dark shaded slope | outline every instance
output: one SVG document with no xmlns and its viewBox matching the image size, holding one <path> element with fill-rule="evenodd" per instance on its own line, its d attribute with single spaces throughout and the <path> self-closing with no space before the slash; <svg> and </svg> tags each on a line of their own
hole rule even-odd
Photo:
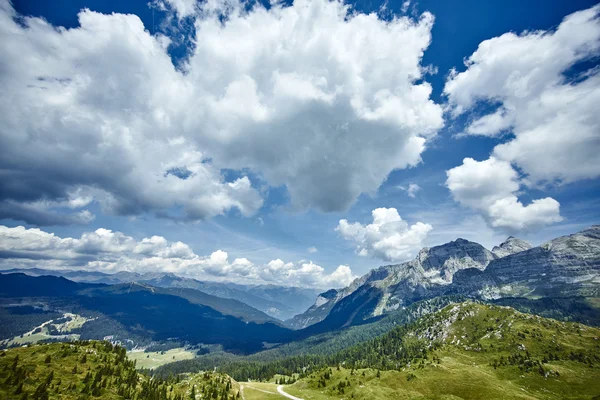
<svg viewBox="0 0 600 400">
<path fill-rule="evenodd" d="M 170 293 L 166 290 L 140 285 L 116 285 L 112 286 L 76 283 L 59 277 L 32 277 L 21 274 L 0 275 L 0 296 L 14 298 L 41 298 L 65 311 L 101 316 L 104 320 L 104 324 L 115 323 L 129 332 L 152 340 L 163 341 L 169 339 L 176 339 L 193 343 L 208 343 L 221 344 L 227 349 L 238 352 L 253 352 L 263 348 L 263 342 L 281 342 L 290 340 L 293 332 L 271 322 L 263 323 L 247 322 L 233 316 L 224 314 L 210 307 L 198 303 L 203 296 L 199 293 L 186 293 L 191 300 Z M 101 338 L 107 333 L 103 332 L 95 338 Z M 85 336 L 90 338 L 90 332 Z"/>
</svg>

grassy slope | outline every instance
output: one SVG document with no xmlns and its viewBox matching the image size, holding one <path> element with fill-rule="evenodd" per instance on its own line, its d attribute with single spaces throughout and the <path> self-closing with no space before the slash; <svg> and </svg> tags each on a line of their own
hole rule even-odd
<svg viewBox="0 0 600 400">
<path fill-rule="evenodd" d="M 127 352 L 127 357 L 131 360 L 135 360 L 138 368 L 154 369 L 158 367 L 169 363 L 187 359 L 192 359 L 195 357 L 195 353 L 180 347 L 164 351 L 149 352 L 139 351 Z"/>
<path fill-rule="evenodd" d="M 224 374 L 210 373 L 184 375 L 177 380 L 168 382 L 152 379 L 135 371 L 134 362 L 126 359 L 124 349 L 108 347 L 104 342 L 78 342 L 74 343 L 57 343 L 16 348 L 0 352 L 0 399 L 23 399 L 23 393 L 27 393 L 29 399 L 82 399 L 91 398 L 114 399 L 189 399 L 193 387 L 199 399 L 202 394 L 205 398 L 215 390 L 218 394 L 218 399 L 222 399 L 228 385 L 227 399 L 233 399 L 239 390 L 239 385 Z M 103 370 L 98 386 L 99 390 L 95 394 L 87 393 L 85 379 L 88 372 L 91 376 L 87 384 L 89 388 L 99 370 Z M 40 386 L 44 386 L 48 397 L 34 395 Z M 122 389 L 128 389 L 126 394 Z"/>
<path fill-rule="evenodd" d="M 534 399 L 590 399 L 600 394 L 600 330 L 579 324 L 559 322 L 517 312 L 509 308 L 464 303 L 460 305 L 450 306 L 439 312 L 424 318 L 415 328 L 406 335 L 409 339 L 440 344 L 439 348 L 430 352 L 427 360 L 419 360 L 408 366 L 401 366 L 398 371 L 381 371 L 379 379 L 375 370 L 358 370 L 352 375 L 350 370 L 331 368 L 331 378 L 326 381 L 326 387 L 322 387 L 324 372 L 318 372 L 284 389 L 289 393 L 305 399 L 347 398 L 364 399 L 502 399 L 510 398 Z M 338 390 L 340 381 L 350 381 L 343 394 Z"/>
<path fill-rule="evenodd" d="M 67 313 L 57 318 L 48 320 L 26 332 L 20 335 L 4 341 L 0 341 L 0 346 L 5 347 L 27 344 L 34 344 L 38 342 L 46 340 L 67 341 L 79 340 L 80 334 L 72 334 L 71 331 L 81 328 L 89 319 L 76 314 Z"/>
</svg>

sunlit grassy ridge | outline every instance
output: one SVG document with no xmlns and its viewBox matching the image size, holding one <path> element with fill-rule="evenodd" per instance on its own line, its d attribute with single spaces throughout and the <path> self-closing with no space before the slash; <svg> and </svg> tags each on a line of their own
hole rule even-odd
<svg viewBox="0 0 600 400">
<path fill-rule="evenodd" d="M 180 347 L 162 351 L 147 352 L 143 351 L 132 351 L 127 353 L 127 357 L 131 360 L 135 360 L 138 368 L 154 369 L 162 365 L 181 360 L 190 359 L 194 358 L 195 354 L 191 351 L 190 351 Z"/>
<path fill-rule="evenodd" d="M 293 385 L 286 387 L 288 393 L 307 399 L 345 398 L 366 399 L 505 399 L 509 398 L 536 399 L 591 399 L 600 394 L 600 330 L 576 323 L 565 323 L 520 313 L 509 308 L 470 303 L 445 307 L 442 311 L 425 317 L 404 332 L 396 330 L 364 347 L 373 349 L 373 354 L 363 353 L 364 357 L 355 360 L 352 366 L 377 365 L 380 369 L 353 369 L 351 365 L 326 368 L 310 374 Z M 422 354 L 413 351 L 414 357 L 408 363 L 402 355 L 403 347 L 418 348 L 420 343 Z"/>
<path fill-rule="evenodd" d="M 153 379 L 137 372 L 135 362 L 127 359 L 125 349 L 113 346 L 106 342 L 75 342 L 73 343 L 58 343 L 15 348 L 0 352 L 0 399 L 87 399 L 91 398 L 114 399 L 160 399 L 175 400 L 188 399 L 194 396 L 223 400 L 235 399 L 238 394 L 239 386 L 225 374 L 207 373 L 184 375 L 168 380 Z"/>
<path fill-rule="evenodd" d="M 470 302 L 448 305 L 442 310 L 424 317 L 414 323 L 396 328 L 384 335 L 330 355 L 297 356 L 271 363 L 240 365 L 233 372 L 260 378 L 274 370 L 299 378 L 295 384 L 286 385 L 285 391 L 304 399 L 469 399 L 541 398 L 546 399 L 590 399 L 600 394 L 600 330 L 577 323 L 562 322 L 518 312 L 511 308 Z M 278 376 L 261 388 L 270 392 L 276 391 Z M 255 383 L 245 390 L 252 396 L 261 396 L 251 390 Z"/>
</svg>

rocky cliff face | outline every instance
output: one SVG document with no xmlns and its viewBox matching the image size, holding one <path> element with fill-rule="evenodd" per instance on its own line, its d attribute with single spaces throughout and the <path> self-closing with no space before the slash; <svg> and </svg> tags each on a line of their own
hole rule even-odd
<svg viewBox="0 0 600 400">
<path fill-rule="evenodd" d="M 600 224 L 577 233 L 557 238 L 534 248 L 495 260 L 481 273 L 469 271 L 456 275 L 453 291 L 487 299 L 505 297 L 554 297 L 577 296 L 598 296 L 600 292 Z"/>
<path fill-rule="evenodd" d="M 358 323 L 362 319 L 373 317 L 392 311 L 418 300 L 445 295 L 458 294 L 485 299 L 493 299 L 505 297 L 537 297 L 600 296 L 600 224 L 573 235 L 558 238 L 533 249 L 530 244 L 522 240 L 510 237 L 491 252 L 479 244 L 461 239 L 439 246 L 423 249 L 414 260 L 400 264 L 381 267 L 354 281 L 352 285 L 327 296 L 327 300 L 320 300 L 306 312 L 295 317 L 304 321 L 304 327 L 319 322 L 336 327 Z"/>
<path fill-rule="evenodd" d="M 354 280 L 348 287 L 341 289 L 331 289 L 323 293 L 319 294 L 314 304 L 306 311 L 293 317 L 285 322 L 286 326 L 295 329 L 302 329 L 319 322 L 326 318 L 330 313 L 333 307 L 344 298 L 353 293 L 359 288 L 368 283 L 383 279 L 388 276 L 389 272 L 384 266 L 370 271 L 363 276 Z"/>
<path fill-rule="evenodd" d="M 358 322 L 358 320 L 375 316 L 394 310 L 416 298 L 422 298 L 432 287 L 449 285 L 456 271 L 469 268 L 484 269 L 496 256 L 479 244 L 462 239 L 439 246 L 422 249 L 414 260 L 405 263 L 380 267 L 355 280 L 350 286 L 339 291 L 326 301 L 318 299 L 316 304 L 304 313 L 293 318 L 298 322 L 302 322 L 303 326 L 287 324 L 297 329 L 303 328 L 321 321 L 326 318 L 335 320 L 335 327 L 347 325 Z"/>
<path fill-rule="evenodd" d="M 501 258 L 506 256 L 511 255 L 524 251 L 528 250 L 532 248 L 531 244 L 523 240 L 510 236 L 507 240 L 492 249 L 492 253 L 494 253 L 497 257 Z"/>
</svg>

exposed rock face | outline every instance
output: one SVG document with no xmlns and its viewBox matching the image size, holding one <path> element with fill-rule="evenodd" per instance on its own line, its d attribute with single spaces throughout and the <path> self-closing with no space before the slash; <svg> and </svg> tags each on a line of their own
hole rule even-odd
<svg viewBox="0 0 600 400">
<path fill-rule="evenodd" d="M 496 256 L 479 244 L 462 239 L 457 240 L 440 246 L 422 249 L 414 260 L 402 264 L 385 266 L 371 271 L 362 277 L 357 279 L 348 287 L 339 291 L 326 302 L 318 300 L 316 304 L 304 313 L 293 318 L 303 323 L 302 328 L 321 321 L 325 318 L 335 319 L 335 326 L 342 326 L 357 322 L 357 320 L 379 315 L 389 311 L 394 310 L 413 299 L 422 298 L 432 287 L 449 285 L 456 271 L 469 268 L 484 269 Z M 314 307 L 320 303 L 320 307 Z M 299 329 L 299 325 L 293 327 Z"/>
<path fill-rule="evenodd" d="M 348 287 L 339 290 L 331 289 L 323 293 L 319 294 L 314 304 L 306 311 L 293 317 L 285 322 L 286 326 L 295 329 L 302 329 L 319 322 L 328 316 L 332 309 L 336 304 L 347 296 L 353 293 L 359 288 L 369 282 L 380 280 L 388 276 L 389 272 L 384 266 L 379 268 L 372 270 L 363 276 L 354 280 Z"/>
<path fill-rule="evenodd" d="M 534 248 L 495 260 L 482 272 L 465 271 L 455 276 L 454 291 L 483 298 L 518 297 L 538 296 L 545 297 L 584 296 L 597 296 L 600 292 L 600 224 L 578 233 L 557 238 Z"/>
<path fill-rule="evenodd" d="M 334 289 L 331 289 L 318 295 L 315 302 L 308 310 L 301 314 L 295 316 L 289 320 L 285 321 L 285 325 L 293 329 L 302 329 L 315 323 L 319 322 L 327 316 L 331 310 L 338 296 L 338 290 Z"/>
<path fill-rule="evenodd" d="M 327 299 L 296 317 L 305 321 L 305 327 L 320 321 L 331 328 L 358 323 L 363 319 L 377 316 L 419 300 L 444 295 L 458 294 L 485 299 L 492 299 L 504 297 L 529 297 L 600 296 L 600 224 L 575 234 L 558 238 L 534 248 L 527 242 L 511 237 L 491 252 L 479 244 L 461 239 L 439 246 L 423 249 L 414 260 L 400 264 L 381 267 L 354 281 L 351 286 L 327 295 Z"/>
<path fill-rule="evenodd" d="M 496 246 L 491 250 L 496 256 L 500 258 L 518 253 L 522 251 L 528 250 L 532 248 L 530 243 L 520 239 L 510 236 L 502 243 L 498 246 Z"/>
</svg>

